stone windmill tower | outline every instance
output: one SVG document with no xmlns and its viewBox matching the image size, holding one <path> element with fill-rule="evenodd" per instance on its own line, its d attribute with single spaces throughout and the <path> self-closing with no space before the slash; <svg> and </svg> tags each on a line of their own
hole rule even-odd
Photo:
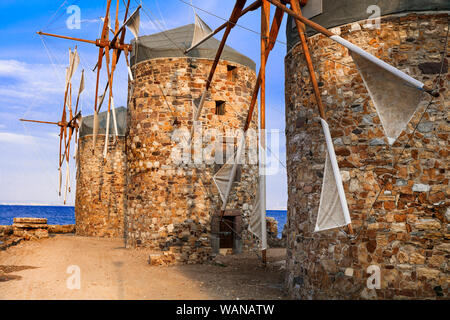
<svg viewBox="0 0 450 320">
<path fill-rule="evenodd" d="M 84 117 L 80 130 L 77 154 L 77 177 L 75 210 L 76 222 L 76 234 L 83 236 L 108 237 L 115 237 L 119 238 L 124 236 L 125 190 L 126 168 L 126 159 L 125 138 L 127 119 L 127 112 L 125 107 L 115 109 L 118 127 L 118 136 L 115 140 L 111 135 L 110 140 L 108 161 L 104 164 L 102 152 L 105 144 L 107 111 L 99 114 L 99 132 L 94 148 L 93 139 L 94 115 Z M 110 132 L 114 132 L 113 123 L 110 122 Z"/>
<path fill-rule="evenodd" d="M 287 160 L 289 192 L 288 209 L 288 228 L 287 287 L 292 297 L 317 299 L 330 298 L 369 298 L 382 299 L 405 298 L 448 298 L 449 211 L 448 164 L 448 107 L 449 103 L 448 82 L 448 24 L 449 1 L 378 1 L 354 1 L 310 0 L 303 10 L 304 15 L 337 34 L 439 91 L 440 97 L 432 99 L 425 94 L 404 106 L 412 109 L 412 116 L 405 127 L 392 128 L 398 135 L 389 141 L 386 136 L 387 126 L 397 120 L 383 110 L 374 87 L 368 89 L 347 49 L 328 38 L 308 30 L 312 57 L 328 119 L 355 233 L 352 238 L 340 230 L 314 232 L 322 185 L 325 156 L 325 141 L 316 109 L 306 63 L 295 26 L 291 18 L 287 25 L 288 52 L 285 59 L 286 77 Z M 387 105 L 389 111 L 412 97 L 405 95 L 401 97 L 392 96 Z M 372 13 L 379 13 L 378 20 L 367 20 Z"/>
<path fill-rule="evenodd" d="M 246 233 L 246 217 L 251 209 L 257 186 L 258 162 L 241 164 L 239 171 L 224 219 L 227 224 L 226 228 L 219 223 L 220 196 L 212 178 L 221 165 L 208 158 L 229 147 L 234 150 L 236 142 L 233 132 L 243 126 L 256 79 L 254 62 L 238 52 L 227 46 L 222 55 L 200 119 L 202 123 L 201 136 L 208 139 L 208 133 L 215 131 L 220 133 L 208 141 L 215 147 L 209 152 L 202 151 L 205 141 L 188 149 L 186 162 L 178 163 L 173 156 L 185 140 L 176 137 L 179 132 L 190 132 L 193 122 L 194 108 L 203 90 L 206 78 L 220 42 L 211 38 L 186 55 L 183 50 L 190 48 L 196 26 L 191 24 L 161 33 L 140 37 L 135 41 L 131 61 L 134 81 L 129 90 L 127 145 L 126 202 L 125 230 L 127 246 L 132 247 L 142 246 L 166 252 L 166 257 L 173 260 L 195 262 L 205 261 L 210 253 L 222 247 L 232 247 L 236 253 L 251 245 L 251 236 Z M 257 115 L 254 114 L 251 128 L 257 131 Z"/>
</svg>

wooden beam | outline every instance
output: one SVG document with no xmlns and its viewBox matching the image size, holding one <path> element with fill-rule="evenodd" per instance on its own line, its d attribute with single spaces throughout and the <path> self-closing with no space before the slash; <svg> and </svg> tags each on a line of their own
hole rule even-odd
<svg viewBox="0 0 450 320">
<path fill-rule="evenodd" d="M 260 129 L 265 131 L 265 73 L 268 51 L 269 38 L 270 10 L 270 4 L 266 0 L 262 0 L 261 13 L 261 59 L 260 76 L 261 80 L 260 89 L 260 106 L 261 110 L 260 119 Z"/>
<path fill-rule="evenodd" d="M 42 35 L 54 37 L 71 40 L 75 41 L 88 43 L 97 45 L 97 41 L 84 39 L 77 38 L 66 36 L 59 35 L 47 33 L 40 31 L 38 31 L 37 34 Z"/>
<path fill-rule="evenodd" d="M 319 112 L 322 119 L 326 120 L 326 116 L 321 98 L 320 92 L 313 65 L 308 45 L 308 41 L 305 33 L 306 29 L 304 24 L 295 18 L 295 22 L 297 27 L 298 34 L 300 38 L 303 51 L 305 56 L 305 60 L 306 60 L 309 73 L 315 96 L 316 102 L 318 106 Z M 297 0 L 290 0 L 291 5 L 293 12 L 297 14 L 298 16 L 302 16 L 300 6 Z"/>
<path fill-rule="evenodd" d="M 225 45 L 227 39 L 232 29 L 236 24 L 241 14 L 242 9 L 246 2 L 246 0 L 237 0 L 229 21 L 227 22 L 227 26 L 218 49 L 209 74 L 206 85 L 206 89 L 207 91 L 210 87 L 214 74 Z"/>
<path fill-rule="evenodd" d="M 268 1 L 285 12 L 290 15 L 297 20 L 299 20 L 303 23 L 309 26 L 319 32 L 329 37 L 333 36 L 334 34 L 325 28 L 318 24 L 302 16 L 300 16 L 292 10 L 289 9 L 278 0 L 266 0 Z"/>
<path fill-rule="evenodd" d="M 49 122 L 45 121 L 31 120 L 23 119 L 19 119 L 19 121 L 26 122 L 40 123 L 44 124 L 48 124 L 59 125 L 59 123 L 57 122 Z"/>
<path fill-rule="evenodd" d="M 218 49 L 207 79 L 205 88 L 201 97 L 199 105 L 195 113 L 194 120 L 198 120 L 202 110 L 204 103 L 206 99 L 206 95 L 211 85 L 212 80 L 217 66 L 224 48 L 227 39 L 229 35 L 231 30 L 236 24 L 241 14 L 242 9 L 246 2 L 246 0 L 237 0 L 234 7 L 225 31 Z M 194 126 L 192 126 L 191 131 L 191 138 L 193 134 Z"/>
<path fill-rule="evenodd" d="M 268 59 L 270 51 L 272 50 L 276 42 L 276 41 L 282 21 L 284 13 L 280 8 L 276 8 L 270 31 L 269 38 L 269 47 L 266 51 L 266 60 Z M 257 80 L 252 93 L 252 97 L 248 113 L 244 127 L 244 133 L 248 130 L 250 125 L 259 92 L 261 81 L 261 75 L 259 71 L 257 78 Z"/>
</svg>

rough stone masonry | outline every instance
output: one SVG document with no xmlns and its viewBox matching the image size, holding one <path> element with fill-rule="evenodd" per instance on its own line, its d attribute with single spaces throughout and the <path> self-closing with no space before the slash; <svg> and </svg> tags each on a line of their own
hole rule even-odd
<svg viewBox="0 0 450 320">
<path fill-rule="evenodd" d="M 162 250 L 174 260 L 194 263 L 206 261 L 218 246 L 219 218 L 221 200 L 212 178 L 222 164 L 190 161 L 178 164 L 173 161 L 172 154 L 178 144 L 173 138 L 174 131 L 181 128 L 191 129 L 193 121 L 193 100 L 197 102 L 204 88 L 204 82 L 212 64 L 210 59 L 188 58 L 159 58 L 141 62 L 134 66 L 135 80 L 128 109 L 129 131 L 127 137 L 127 246 L 143 246 L 158 250 Z M 201 117 L 203 133 L 211 129 L 217 129 L 225 138 L 230 130 L 243 128 L 253 87 L 256 79 L 255 72 L 248 67 L 227 61 L 220 61 L 211 86 Z M 252 206 L 257 187 L 258 165 L 247 163 L 241 165 L 239 176 L 229 200 L 228 209 L 238 209 L 242 212 L 236 217 L 233 225 L 241 239 L 241 250 L 249 249 L 253 242 L 252 237 L 247 231 L 247 218 Z M 217 114 L 217 104 L 225 103 L 225 114 Z M 252 129 L 257 128 L 257 114 L 253 114 Z M 232 144 L 235 149 L 235 139 L 232 137 Z"/>
<path fill-rule="evenodd" d="M 365 21 L 347 24 L 332 29 L 337 34 L 428 85 L 437 86 L 441 95 L 430 104 L 430 96 L 424 94 L 418 110 L 404 131 L 392 146 L 388 145 L 377 113 L 360 75 L 346 49 L 322 35 L 311 36 L 309 43 L 344 185 L 356 238 L 351 240 L 341 229 L 313 233 L 318 210 L 326 151 L 324 138 L 305 60 L 300 43 L 296 43 L 285 58 L 286 78 L 286 120 L 288 185 L 287 268 L 286 286 L 291 297 L 303 299 L 448 299 L 450 277 L 449 186 L 449 98 L 448 83 L 450 79 L 448 68 L 449 43 L 445 41 L 448 27 L 448 12 L 429 12 L 392 15 L 381 17 L 381 29 L 369 29 Z M 381 289 L 371 289 L 367 285 L 367 267 L 377 265 L 381 272 Z M 447 50 L 440 78 L 441 61 L 446 45 Z"/>
<path fill-rule="evenodd" d="M 77 154 L 77 180 L 75 210 L 76 226 L 76 234 L 83 236 L 108 237 L 124 237 L 125 195 L 125 174 L 126 166 L 125 137 L 119 136 L 114 144 L 112 136 L 110 139 L 108 154 L 108 161 L 103 165 L 103 151 L 105 140 L 105 134 L 97 135 L 96 143 L 94 148 L 92 135 L 80 136 Z"/>
</svg>

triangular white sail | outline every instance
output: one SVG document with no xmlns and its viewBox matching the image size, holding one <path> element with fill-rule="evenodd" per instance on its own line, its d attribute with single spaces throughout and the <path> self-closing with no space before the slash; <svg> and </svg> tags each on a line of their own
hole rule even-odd
<svg viewBox="0 0 450 320">
<path fill-rule="evenodd" d="M 261 250 L 267 250 L 266 211 L 266 154 L 265 147 L 266 143 L 265 130 L 260 130 L 260 134 L 259 153 L 260 158 L 259 165 L 259 171 L 258 188 L 254 202 L 252 211 L 250 217 L 250 221 L 248 229 L 251 232 L 260 239 Z"/>
<path fill-rule="evenodd" d="M 65 85 L 64 89 L 65 88 L 66 91 L 68 88 L 69 82 L 69 78 L 70 68 L 68 67 L 66 67 Z"/>
<path fill-rule="evenodd" d="M 261 204 L 260 197 L 261 189 L 260 187 L 261 185 L 258 181 L 258 188 L 253 205 L 252 211 L 250 215 L 249 228 L 248 226 L 249 231 L 253 233 L 254 235 L 260 239 L 262 238 L 262 233 L 261 212 Z"/>
<path fill-rule="evenodd" d="M 135 38 L 138 38 L 139 34 L 140 26 L 140 12 L 138 8 L 130 17 L 125 24 L 125 25 L 133 34 Z"/>
<path fill-rule="evenodd" d="M 225 210 L 228 200 L 229 195 L 236 175 L 237 167 L 241 162 L 241 159 L 245 144 L 245 136 L 246 135 L 242 134 L 238 146 L 237 152 L 235 152 L 233 156 L 229 158 L 225 164 L 219 169 L 213 177 L 213 181 L 214 181 L 219 191 L 222 201 L 222 210 Z"/>
<path fill-rule="evenodd" d="M 96 144 L 96 140 L 99 130 L 99 115 L 98 111 L 94 111 L 93 126 L 93 152 L 94 154 Z"/>
<path fill-rule="evenodd" d="M 79 54 L 78 56 L 77 48 L 74 48 L 76 49 L 72 52 L 69 48 L 69 65 L 67 77 L 66 79 L 67 83 L 70 83 L 72 78 L 76 71 L 79 65 L 80 61 Z"/>
<path fill-rule="evenodd" d="M 111 97 L 111 111 L 113 115 L 113 122 L 115 134 L 114 139 L 115 142 L 118 136 L 118 128 L 116 116 L 116 112 L 115 110 L 113 97 Z"/>
<path fill-rule="evenodd" d="M 425 88 L 423 83 L 413 78 L 402 71 L 394 67 L 379 59 L 339 36 L 335 35 L 330 38 L 348 48 L 353 59 L 363 79 L 365 85 L 373 101 L 389 142 L 389 144 L 393 144 L 412 117 L 417 108 Z"/>
<path fill-rule="evenodd" d="M 267 249 L 267 242 L 266 219 L 266 207 L 265 194 L 266 190 L 265 185 L 265 176 L 260 175 L 258 183 L 258 188 L 251 213 L 250 218 L 248 230 L 261 240 L 261 250 Z"/>
<path fill-rule="evenodd" d="M 407 125 L 416 111 L 422 96 L 423 92 L 412 86 L 406 81 L 392 73 L 378 66 L 372 62 L 353 52 L 350 53 L 363 79 L 365 85 L 372 99 L 389 142 L 392 145 Z"/>
<path fill-rule="evenodd" d="M 226 163 L 217 171 L 213 177 L 213 180 L 219 192 L 219 194 L 222 200 L 222 203 L 226 203 L 227 201 L 226 193 L 227 187 L 229 183 L 232 170 L 234 161 L 234 157 L 230 157 Z"/>
<path fill-rule="evenodd" d="M 82 95 L 80 94 L 84 91 L 85 87 L 84 69 L 83 68 L 82 73 L 80 83 L 78 95 Z"/>
<path fill-rule="evenodd" d="M 315 232 L 341 227 L 350 224 L 351 222 L 350 216 L 341 177 L 328 125 L 325 120 L 321 119 L 322 126 L 325 137 L 327 149 L 327 154 L 323 178 L 322 189 L 317 220 L 315 228 Z"/>
<path fill-rule="evenodd" d="M 195 46 L 201 42 L 206 38 L 209 38 L 212 33 L 212 31 L 210 27 L 196 14 L 195 15 L 195 23 L 193 37 L 191 45 L 191 48 Z"/>
</svg>

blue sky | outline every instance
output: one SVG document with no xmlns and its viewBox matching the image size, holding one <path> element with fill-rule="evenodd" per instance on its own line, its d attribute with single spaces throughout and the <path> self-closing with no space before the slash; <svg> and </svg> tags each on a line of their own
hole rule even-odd
<svg viewBox="0 0 450 320">
<path fill-rule="evenodd" d="M 42 38 L 35 33 L 39 31 L 95 40 L 99 36 L 100 18 L 105 12 L 105 0 L 52 0 L 31 1 L 27 0 L 1 0 L 0 5 L 0 18 L 2 22 L 0 29 L 0 203 L 24 203 L 63 204 L 57 193 L 58 177 L 57 167 L 58 151 L 58 128 L 52 126 L 18 122 L 18 118 L 26 118 L 53 121 L 59 120 L 63 99 L 65 69 L 68 63 L 68 48 L 77 45 L 81 60 L 81 65 L 73 81 L 77 88 L 81 69 L 85 68 L 86 88 L 81 100 L 83 115 L 92 113 L 95 82 L 95 74 L 91 71 L 96 62 L 98 53 L 97 46 L 46 37 Z M 271 54 L 267 70 L 267 108 L 266 115 L 267 129 L 280 129 L 280 160 L 285 164 L 284 69 L 284 57 L 286 53 L 285 16 L 277 44 Z M 192 8 L 179 0 L 144 0 L 141 16 L 141 35 L 150 34 L 193 23 L 194 15 Z M 240 27 L 233 28 L 227 44 L 254 60 L 259 68 L 259 46 L 260 10 L 249 13 L 238 22 L 255 33 Z M 194 5 L 207 11 L 196 10 L 197 14 L 213 29 L 225 22 L 220 18 L 228 18 L 235 1 L 203 0 L 191 0 Z M 287 195 L 286 170 L 280 165 L 279 174 L 267 177 L 267 200 L 268 210 L 286 207 Z M 114 89 L 116 105 L 126 105 L 127 72 L 122 58 L 116 73 Z M 68 29 L 65 22 L 69 17 L 65 9 L 75 4 L 81 8 L 81 29 Z M 74 204 L 75 168 L 71 167 L 72 192 L 69 198 L 69 204 Z M 139 1 L 131 0 L 133 9 Z M 222 32 L 215 37 L 221 40 Z M 133 36 L 128 33 L 128 41 Z M 272 16 L 275 10 L 272 6 Z"/>
</svg>

